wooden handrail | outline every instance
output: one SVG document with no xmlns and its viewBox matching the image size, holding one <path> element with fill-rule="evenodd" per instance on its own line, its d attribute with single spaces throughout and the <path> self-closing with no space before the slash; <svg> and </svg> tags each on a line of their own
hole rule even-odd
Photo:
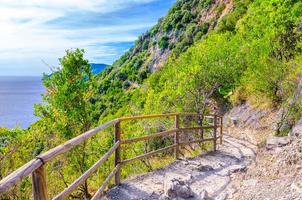
<svg viewBox="0 0 302 200">
<path fill-rule="evenodd" d="M 23 178 L 28 176 L 29 175 L 35 170 L 42 166 L 43 164 L 44 163 L 40 160 L 35 158 L 27 163 L 21 167 L 17 169 L 17 170 L 10 174 L 0 181 L 0 193 L 2 193 L 18 182 L 22 180 Z"/>
<path fill-rule="evenodd" d="M 175 116 L 180 114 L 178 113 L 168 113 L 164 114 L 158 114 L 148 115 L 136 116 L 126 117 L 120 118 L 120 121 L 128 121 L 133 120 L 144 119 L 157 118 L 166 117 L 170 117 Z"/>
<path fill-rule="evenodd" d="M 95 200 L 99 199 L 102 193 L 105 189 L 105 188 L 108 184 L 109 182 L 113 177 L 113 175 L 114 177 L 119 170 L 120 170 L 121 166 L 119 163 L 108 176 L 105 180 L 101 186 L 92 198 L 91 200 Z"/>
<path fill-rule="evenodd" d="M 56 147 L 40 155 L 39 158 L 40 158 L 45 162 L 46 162 L 57 156 L 66 152 L 76 146 L 82 143 L 87 139 L 101 131 L 119 122 L 119 119 L 115 119 L 115 120 L 105 123 L 102 125 L 98 127 L 88 131 L 68 141 L 63 144 Z"/>
<path fill-rule="evenodd" d="M 204 116 L 204 118 L 213 118 L 213 125 L 193 127 L 187 127 L 179 128 L 179 118 L 182 116 L 201 116 L 197 113 L 167 113 L 165 114 L 161 114 L 137 116 L 119 118 L 103 124 L 76 137 L 46 152 L 41 154 L 18 169 L 0 181 L 0 193 L 4 192 L 27 176 L 32 174 L 33 186 L 33 195 L 35 200 L 47 200 L 48 198 L 45 172 L 43 165 L 57 156 L 66 152 L 78 145 L 81 144 L 90 137 L 95 135 L 99 132 L 111 126 L 114 126 L 115 142 L 113 146 L 92 166 L 64 190 L 52 199 L 59 200 L 63 199 L 72 193 L 79 185 L 84 183 L 114 152 L 114 160 L 115 166 L 114 170 L 110 173 L 92 199 L 98 199 L 111 179 L 115 176 L 115 184 L 119 186 L 120 182 L 121 166 L 135 160 L 140 160 L 171 149 L 175 149 L 175 158 L 178 159 L 179 155 L 179 147 L 187 144 L 213 141 L 214 152 L 216 149 L 216 140 L 220 137 L 220 143 L 222 142 L 223 132 L 223 116 L 212 114 L 208 116 Z M 121 122 L 136 120 L 156 118 L 163 118 L 165 117 L 174 117 L 175 122 L 174 129 L 140 137 L 121 140 Z M 127 144 L 135 142 L 150 140 L 151 139 L 162 136 L 172 135 L 174 133 L 174 144 L 154 151 L 125 160 L 121 160 L 120 153 L 122 144 Z M 183 142 L 179 141 L 179 134 L 192 130 L 200 130 L 202 134 L 202 139 Z M 214 137 L 203 139 L 203 129 L 213 129 Z M 217 128 L 219 128 L 220 136 L 216 138 Z"/>
<path fill-rule="evenodd" d="M 34 171 L 40 167 L 45 163 L 56 156 L 63 153 L 80 144 L 86 140 L 88 138 L 96 134 L 100 131 L 118 122 L 119 120 L 117 119 L 112 121 L 111 121 L 104 124 L 100 126 L 86 132 L 68 141 L 63 144 L 56 147 L 38 156 L 21 167 L 0 181 L 0 193 L 2 193 L 25 177 L 29 175 Z"/>
<path fill-rule="evenodd" d="M 141 155 L 133 158 L 122 161 L 122 164 L 126 164 L 133 161 L 142 159 L 148 157 L 149 157 L 156 154 L 163 152 L 176 147 L 177 145 L 175 144 L 173 145 L 171 145 L 167 147 L 157 150 Z"/>
<path fill-rule="evenodd" d="M 211 141 L 215 140 L 212 138 L 206 138 L 204 139 L 190 140 L 191 141 L 182 142 L 178 143 L 182 146 L 187 145 L 194 143 L 199 143 Z"/>
<path fill-rule="evenodd" d="M 197 130 L 211 129 L 215 128 L 215 126 L 209 125 L 211 126 L 203 126 L 193 127 L 179 128 L 180 131 L 184 131 Z M 219 127 L 218 124 L 216 127 Z"/>
<path fill-rule="evenodd" d="M 112 146 L 108 152 L 104 154 L 100 160 L 99 160 L 89 169 L 69 186 L 62 192 L 52 199 L 57 200 L 61 200 L 65 197 L 72 193 L 72 191 L 78 187 L 81 184 L 87 180 L 89 176 L 97 170 L 109 157 L 119 146 L 120 145 L 119 141 Z"/>
<path fill-rule="evenodd" d="M 127 144 L 135 142 L 144 141 L 152 139 L 157 137 L 170 135 L 174 133 L 179 129 L 173 129 L 171 130 L 165 131 L 149 135 L 140 137 L 134 138 L 123 140 L 120 142 L 123 144 Z"/>
</svg>

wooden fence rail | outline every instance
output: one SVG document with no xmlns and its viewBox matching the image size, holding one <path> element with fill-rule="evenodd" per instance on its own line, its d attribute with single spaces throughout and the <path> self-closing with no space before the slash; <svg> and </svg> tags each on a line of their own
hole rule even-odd
<svg viewBox="0 0 302 200">
<path fill-rule="evenodd" d="M 0 194 L 3 193 L 26 177 L 32 174 L 32 182 L 33 196 L 35 200 L 49 200 L 48 194 L 46 176 L 44 165 L 57 156 L 64 153 L 81 144 L 90 137 L 107 128 L 114 126 L 114 144 L 98 161 L 64 190 L 53 198 L 55 200 L 60 200 L 65 198 L 72 193 L 75 189 L 86 181 L 113 153 L 115 167 L 111 173 L 109 174 L 93 197 L 93 200 L 99 199 L 108 184 L 113 177 L 115 177 L 115 184 L 118 185 L 121 183 L 121 167 L 130 162 L 143 159 L 168 150 L 174 149 L 175 158 L 178 159 L 180 152 L 180 146 L 197 143 L 213 141 L 213 150 L 216 151 L 216 147 L 217 139 L 220 139 L 220 143 L 222 143 L 223 133 L 223 117 L 218 115 L 201 116 L 196 113 L 170 113 L 166 114 L 162 114 L 126 117 L 113 120 L 86 132 L 50 150 L 38 156 L 15 171 L 0 181 Z M 153 134 L 140 137 L 121 140 L 121 122 L 155 118 L 168 118 L 170 117 L 174 117 L 174 129 L 160 132 Z M 146 141 L 163 136 L 171 136 L 174 135 L 174 141 L 172 145 L 141 155 L 126 160 L 122 160 L 120 154 L 123 145 L 142 141 Z M 187 116 L 208 118 L 213 121 L 212 125 L 193 127 L 180 127 L 180 116 Z M 184 141 L 180 141 L 180 135 L 195 130 L 200 130 L 202 134 L 202 139 Z M 204 129 L 213 129 L 213 138 L 203 138 Z M 219 136 L 216 135 L 220 132 Z"/>
</svg>

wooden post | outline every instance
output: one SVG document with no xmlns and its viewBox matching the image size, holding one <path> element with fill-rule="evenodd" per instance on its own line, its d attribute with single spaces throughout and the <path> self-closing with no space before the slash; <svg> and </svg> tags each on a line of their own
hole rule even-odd
<svg viewBox="0 0 302 200">
<path fill-rule="evenodd" d="M 115 138 L 114 140 L 116 144 L 119 140 L 120 142 L 120 122 L 117 122 L 115 125 Z M 115 167 L 117 167 L 120 163 L 120 145 L 115 151 Z M 116 185 L 120 185 L 121 181 L 121 173 L 120 169 L 118 169 L 115 175 L 115 183 Z"/>
<path fill-rule="evenodd" d="M 204 116 L 199 116 L 201 124 L 200 122 L 199 126 L 203 127 L 201 126 L 203 126 Z M 203 141 L 204 137 L 204 129 L 199 130 L 201 131 L 201 138 Z"/>
<path fill-rule="evenodd" d="M 32 174 L 32 184 L 34 200 L 48 200 L 48 196 L 46 180 L 46 175 L 43 164 L 42 166 L 35 170 Z"/>
<path fill-rule="evenodd" d="M 174 144 L 176 145 L 175 150 L 175 158 L 178 159 L 179 159 L 179 130 L 178 132 L 179 126 L 179 115 L 178 113 L 175 117 L 175 129 L 177 129 L 174 136 Z"/>
<path fill-rule="evenodd" d="M 217 115 L 214 115 L 214 132 L 213 130 L 214 134 L 213 135 L 214 139 L 213 146 L 213 150 L 216 151 L 216 143 L 217 137 L 216 139 L 217 135 Z"/>
<path fill-rule="evenodd" d="M 223 138 L 223 116 L 221 116 L 220 119 L 220 144 L 222 144 Z"/>
</svg>

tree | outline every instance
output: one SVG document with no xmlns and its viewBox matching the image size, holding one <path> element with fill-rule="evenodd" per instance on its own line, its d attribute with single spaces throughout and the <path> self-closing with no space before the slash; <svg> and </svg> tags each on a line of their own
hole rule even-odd
<svg viewBox="0 0 302 200">
<path fill-rule="evenodd" d="M 35 113 L 42 118 L 47 129 L 58 137 L 61 137 L 64 141 L 91 129 L 93 121 L 98 117 L 94 115 L 95 106 L 93 103 L 93 98 L 96 93 L 95 81 L 88 60 L 84 59 L 84 50 L 77 49 L 75 50 L 70 50 L 66 51 L 66 55 L 60 60 L 61 67 L 53 69 L 56 71 L 49 75 L 44 75 L 43 82 L 47 90 L 46 94 L 43 96 L 44 104 L 36 105 L 35 109 Z M 87 169 L 86 161 L 87 157 L 86 148 L 86 143 L 84 143 L 81 149 L 77 149 L 68 156 L 68 159 L 73 162 L 78 170 L 83 174 Z M 80 188 L 85 197 L 89 197 L 87 182 Z"/>
</svg>

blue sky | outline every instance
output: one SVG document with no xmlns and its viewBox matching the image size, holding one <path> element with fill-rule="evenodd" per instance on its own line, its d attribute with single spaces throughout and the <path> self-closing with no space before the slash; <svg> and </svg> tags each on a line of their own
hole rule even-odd
<svg viewBox="0 0 302 200">
<path fill-rule="evenodd" d="M 84 48 L 86 51 L 86 57 L 90 62 L 111 64 L 128 49 L 132 46 L 135 39 L 155 24 L 160 17 L 164 16 L 175 0 L 22 0 L 0 0 L 0 76 L 12 75 L 15 76 L 39 76 L 44 72 L 48 73 L 50 71 L 48 66 L 58 66 L 58 58 L 62 57 L 66 49 L 77 48 Z"/>
</svg>

